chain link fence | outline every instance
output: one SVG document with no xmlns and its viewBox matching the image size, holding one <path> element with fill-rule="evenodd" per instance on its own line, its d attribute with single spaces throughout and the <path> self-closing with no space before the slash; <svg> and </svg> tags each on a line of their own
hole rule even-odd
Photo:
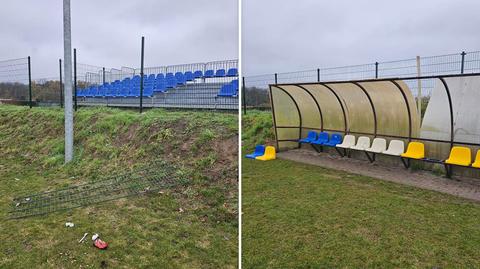
<svg viewBox="0 0 480 269">
<path fill-rule="evenodd" d="M 261 110 L 270 109 L 270 103 L 268 93 L 268 88 L 270 84 L 284 83 L 293 83 L 325 81 L 356 80 L 362 79 L 416 77 L 419 74 L 417 68 L 422 76 L 480 72 L 480 51 L 464 52 L 452 54 L 424 57 L 420 57 L 418 66 L 416 58 L 367 64 L 328 68 L 321 68 L 301 71 L 269 74 L 243 77 L 243 109 L 245 113 L 249 109 L 259 109 Z M 410 88 L 415 97 L 418 95 L 418 87 L 421 87 L 422 98 L 428 100 L 435 85 L 436 79 L 421 79 L 420 84 L 418 80 L 411 80 L 405 81 Z"/>
</svg>

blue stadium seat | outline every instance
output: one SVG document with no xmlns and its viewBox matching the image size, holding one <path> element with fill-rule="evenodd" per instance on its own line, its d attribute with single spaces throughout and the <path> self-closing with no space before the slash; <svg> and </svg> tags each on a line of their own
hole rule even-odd
<svg viewBox="0 0 480 269">
<path fill-rule="evenodd" d="M 86 97 L 94 97 L 96 93 L 96 86 L 91 86 L 88 91 L 86 95 Z"/>
<path fill-rule="evenodd" d="M 155 92 L 165 92 L 167 87 L 166 86 L 166 80 L 164 79 L 159 79 L 158 81 L 157 79 L 154 89 Z"/>
<path fill-rule="evenodd" d="M 184 73 L 185 80 L 188 81 L 192 81 L 194 80 L 194 76 L 192 72 L 190 71 L 188 71 Z"/>
<path fill-rule="evenodd" d="M 234 79 L 236 80 L 231 81 L 231 83 L 235 89 L 237 92 L 239 88 L 239 83 L 238 79 Z"/>
<path fill-rule="evenodd" d="M 230 84 L 226 84 L 222 86 L 217 96 L 222 97 L 235 97 L 237 93 L 236 92 L 233 87 L 234 86 Z"/>
<path fill-rule="evenodd" d="M 246 158 L 255 159 L 256 157 L 263 156 L 265 152 L 265 146 L 263 145 L 256 145 L 254 152 L 252 154 L 248 154 L 247 153 Z"/>
<path fill-rule="evenodd" d="M 200 70 L 198 70 L 194 72 L 193 75 L 195 79 L 202 78 L 203 76 L 203 72 Z"/>
<path fill-rule="evenodd" d="M 159 79 L 164 79 L 165 77 L 163 73 L 159 73 L 159 75 L 158 73 L 156 77 L 157 81 Z"/>
<path fill-rule="evenodd" d="M 309 131 L 306 138 L 301 139 L 297 142 L 302 143 L 310 143 L 316 140 L 317 138 L 317 133 L 314 131 Z"/>
<path fill-rule="evenodd" d="M 105 86 L 100 86 L 99 88 L 98 86 L 98 91 L 96 92 L 95 97 L 104 97 L 105 95 Z"/>
<path fill-rule="evenodd" d="M 154 88 L 152 84 L 151 86 L 145 87 L 143 90 L 143 95 L 141 96 L 145 97 L 149 97 L 153 96 Z"/>
<path fill-rule="evenodd" d="M 169 77 L 171 78 L 167 78 L 166 81 L 166 88 L 175 88 L 177 86 L 177 82 L 175 78 L 176 77 Z"/>
<path fill-rule="evenodd" d="M 130 88 L 129 87 L 125 85 L 125 86 L 122 87 L 117 96 L 122 97 L 126 97 L 128 96 L 130 92 Z"/>
<path fill-rule="evenodd" d="M 207 70 L 206 72 L 205 70 L 204 77 L 205 78 L 213 78 L 214 76 L 214 71 L 212 70 Z"/>
<path fill-rule="evenodd" d="M 227 73 L 227 76 L 230 77 L 234 77 L 238 76 L 238 69 L 236 68 L 230 68 Z"/>
<path fill-rule="evenodd" d="M 334 147 L 338 144 L 341 144 L 342 142 L 342 135 L 340 134 L 332 134 L 332 135 L 329 141 L 325 143 L 322 144 L 326 146 L 330 146 Z"/>
<path fill-rule="evenodd" d="M 225 69 L 218 69 L 215 74 L 215 77 L 225 77 L 226 73 L 225 74 Z"/>
<path fill-rule="evenodd" d="M 186 81 L 183 73 L 181 72 L 176 72 L 175 74 L 175 78 L 177 82 L 178 85 L 182 85 L 185 84 Z"/>
<path fill-rule="evenodd" d="M 322 145 L 328 142 L 329 140 L 329 134 L 326 132 L 320 132 L 317 139 L 311 142 L 311 144 Z"/>
</svg>

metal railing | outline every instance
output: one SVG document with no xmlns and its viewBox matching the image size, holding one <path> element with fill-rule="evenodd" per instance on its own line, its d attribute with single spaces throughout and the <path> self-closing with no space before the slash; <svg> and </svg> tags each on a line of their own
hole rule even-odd
<svg viewBox="0 0 480 269">
<path fill-rule="evenodd" d="M 417 58 L 357 65 L 328 68 L 321 68 L 299 71 L 267 74 L 244 77 L 242 80 L 243 97 L 242 104 L 245 114 L 248 109 L 270 109 L 270 103 L 267 90 L 269 84 L 313 82 L 326 81 L 351 80 L 396 77 L 394 78 L 410 77 L 420 75 L 424 76 L 433 75 L 459 74 L 480 72 L 480 51 L 472 51 L 459 53 L 424 57 L 420 57 L 418 66 Z M 420 84 L 422 96 L 429 98 L 437 80 L 432 79 L 422 79 Z M 419 84 L 418 80 L 408 80 L 406 82 L 414 95 L 417 96 Z M 419 75 L 417 68 L 421 71 Z"/>
</svg>

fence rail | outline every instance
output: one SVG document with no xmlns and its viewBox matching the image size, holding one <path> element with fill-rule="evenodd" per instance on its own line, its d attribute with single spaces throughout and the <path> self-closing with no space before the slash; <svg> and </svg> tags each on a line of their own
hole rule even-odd
<svg viewBox="0 0 480 269">
<path fill-rule="evenodd" d="M 55 76 L 31 79 L 30 57 L 0 61 L 0 103 L 24 104 L 46 106 L 63 105 L 63 84 L 65 77 L 63 73 L 62 59 L 59 59 L 59 73 Z M 182 88 L 151 98 L 145 98 L 146 106 L 157 107 L 195 108 L 218 109 L 238 109 L 238 96 L 228 97 L 217 96 L 220 88 L 238 78 L 237 74 L 236 76 L 211 77 L 207 79 L 192 81 L 196 83 L 188 83 Z M 72 78 L 76 78 L 73 84 L 79 89 L 94 85 L 101 85 L 105 83 L 110 83 L 139 75 L 141 71 L 140 68 L 127 67 L 113 68 L 82 63 L 74 60 L 74 67 L 72 71 Z M 232 60 L 214 61 L 210 62 L 148 67 L 144 68 L 144 75 L 173 73 L 199 70 L 203 73 L 208 70 L 217 70 L 222 69 L 226 71 L 232 68 L 238 69 L 238 60 Z M 120 98 L 97 98 L 90 102 L 78 103 L 82 105 L 101 105 L 138 106 L 138 97 L 119 102 Z M 82 58 L 80 52 L 78 59 Z"/>
<path fill-rule="evenodd" d="M 480 51 L 473 51 L 459 53 L 424 57 L 420 57 L 419 65 L 417 65 L 417 58 L 399 60 L 329 68 L 322 68 L 290 72 L 276 73 L 259 75 L 244 77 L 242 86 L 243 92 L 243 109 L 246 114 L 247 109 L 270 109 L 270 105 L 267 88 L 269 84 L 284 83 L 292 83 L 365 79 L 399 77 L 397 78 L 418 76 L 417 67 L 419 67 L 422 76 L 433 75 L 437 75 L 469 73 L 473 73 L 480 72 Z M 436 79 L 422 79 L 420 84 L 422 96 L 429 97 L 436 83 Z M 415 96 L 417 96 L 418 88 L 418 80 L 410 80 L 406 82 Z"/>
</svg>

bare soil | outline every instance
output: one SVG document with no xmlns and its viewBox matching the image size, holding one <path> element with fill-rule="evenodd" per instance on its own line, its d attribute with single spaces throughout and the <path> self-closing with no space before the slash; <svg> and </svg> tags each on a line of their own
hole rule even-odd
<svg viewBox="0 0 480 269">
<path fill-rule="evenodd" d="M 317 153 L 311 150 L 303 149 L 296 149 L 276 154 L 279 158 L 339 170 L 371 177 L 383 180 L 407 185 L 440 192 L 480 202 L 480 179 L 475 179 L 456 176 L 454 179 L 449 179 L 443 176 L 439 176 L 427 171 L 420 170 L 414 171 L 404 168 L 399 160 L 399 166 L 395 166 L 383 164 L 373 163 L 363 160 L 337 156 L 326 153 Z"/>
</svg>

